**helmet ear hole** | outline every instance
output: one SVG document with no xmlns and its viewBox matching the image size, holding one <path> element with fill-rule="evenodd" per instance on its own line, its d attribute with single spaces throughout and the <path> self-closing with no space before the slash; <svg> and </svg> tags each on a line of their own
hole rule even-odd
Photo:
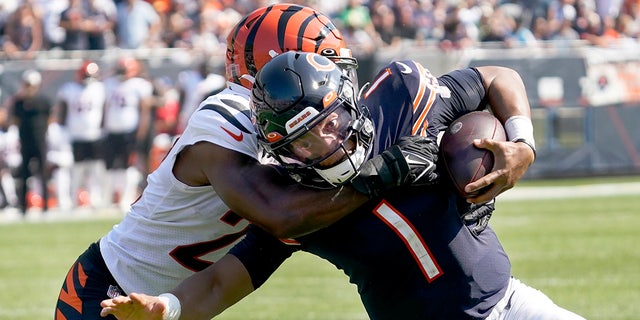
<svg viewBox="0 0 640 320">
<path fill-rule="evenodd" d="M 355 88 L 339 67 L 330 59 L 319 54 L 289 51 L 276 56 L 257 73 L 250 100 L 255 113 L 259 142 L 271 156 L 287 169 L 294 179 L 304 184 L 315 187 L 333 187 L 347 183 L 357 174 L 360 167 L 372 150 L 373 132 L 370 120 L 357 104 Z"/>
</svg>

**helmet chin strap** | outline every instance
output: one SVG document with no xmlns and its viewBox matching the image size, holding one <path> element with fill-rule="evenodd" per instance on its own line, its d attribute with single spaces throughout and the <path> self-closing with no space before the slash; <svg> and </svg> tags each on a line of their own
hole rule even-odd
<svg viewBox="0 0 640 320">
<path fill-rule="evenodd" d="M 326 169 L 314 168 L 318 175 L 328 182 L 336 186 L 344 184 L 356 176 L 360 167 L 364 161 L 366 156 L 366 151 L 364 147 L 359 144 L 353 154 L 346 156 L 344 160 L 338 164 Z"/>
</svg>

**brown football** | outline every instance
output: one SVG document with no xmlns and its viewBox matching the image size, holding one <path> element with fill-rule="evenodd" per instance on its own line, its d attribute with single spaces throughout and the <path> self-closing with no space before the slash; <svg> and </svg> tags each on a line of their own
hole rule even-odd
<svg viewBox="0 0 640 320">
<path fill-rule="evenodd" d="M 476 139 L 489 138 L 500 141 L 506 141 L 506 135 L 503 126 L 497 118 L 488 112 L 476 111 L 464 115 L 452 122 L 443 135 L 440 144 L 440 154 L 442 161 L 451 180 L 460 195 L 467 197 L 473 196 L 473 194 L 468 194 L 464 191 L 464 187 L 469 183 L 473 182 L 492 171 L 494 163 L 493 153 L 489 150 L 476 148 L 472 143 Z"/>
</svg>

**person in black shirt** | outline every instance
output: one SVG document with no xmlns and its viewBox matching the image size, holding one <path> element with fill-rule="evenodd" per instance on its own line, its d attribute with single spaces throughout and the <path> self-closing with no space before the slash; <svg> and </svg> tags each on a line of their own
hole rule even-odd
<svg viewBox="0 0 640 320">
<path fill-rule="evenodd" d="M 43 202 L 42 207 L 43 211 L 47 212 L 49 195 L 47 188 L 48 176 L 46 166 L 46 136 L 52 104 L 46 96 L 40 92 L 42 77 L 38 71 L 31 69 L 24 71 L 22 76 L 23 84 L 21 90 L 17 92 L 9 103 L 9 113 L 10 121 L 18 126 L 20 139 L 22 162 L 19 173 L 20 182 L 18 186 L 19 205 L 23 215 L 26 214 L 28 192 L 29 186 L 26 181 L 34 175 L 39 178 L 42 189 L 41 193 Z"/>
</svg>

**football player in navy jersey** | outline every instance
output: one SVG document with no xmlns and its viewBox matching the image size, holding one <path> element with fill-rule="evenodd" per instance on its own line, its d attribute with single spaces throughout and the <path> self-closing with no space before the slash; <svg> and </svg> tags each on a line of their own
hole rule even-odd
<svg viewBox="0 0 640 320">
<path fill-rule="evenodd" d="M 60 288 L 54 319 L 98 319 L 102 300 L 131 292 L 158 294 L 172 289 L 184 279 L 214 263 L 225 255 L 244 235 L 251 222 L 279 237 L 295 237 L 327 226 L 367 201 L 367 196 L 353 188 L 318 190 L 289 183 L 270 166 L 261 165 L 262 155 L 259 149 L 249 106 L 250 91 L 254 74 L 276 53 L 292 50 L 315 52 L 329 56 L 342 66 L 345 72 L 355 74 L 356 61 L 346 47 L 341 34 L 327 16 L 311 8 L 294 4 L 279 3 L 260 8 L 245 16 L 228 35 L 226 61 L 228 85 L 222 92 L 206 98 L 190 118 L 187 126 L 157 169 L 148 176 L 147 185 L 140 196 L 128 209 L 122 220 L 100 239 L 90 244 L 71 266 Z M 407 171 L 393 171 L 404 158 L 401 152 L 396 152 L 392 169 L 384 170 L 391 178 L 363 191 L 392 187 L 396 183 L 404 183 Z M 372 174 L 367 181 L 376 181 Z"/>
<path fill-rule="evenodd" d="M 246 237 L 216 264 L 184 281 L 173 291 L 156 297 L 138 294 L 103 301 L 103 314 L 113 314 L 122 319 L 209 319 L 262 285 L 284 260 L 297 251 L 306 251 L 325 259 L 343 271 L 356 286 L 369 316 L 376 319 L 584 319 L 556 305 L 544 293 L 527 286 L 511 276 L 510 262 L 493 230 L 489 226 L 481 233 L 473 232 L 459 217 L 465 202 L 450 187 L 429 185 L 405 187 L 380 194 L 331 226 L 307 235 L 287 240 L 277 239 L 257 227 L 251 226 Z M 386 153 L 389 146 L 402 143 L 406 136 L 424 136 L 424 140 L 411 140 L 415 144 L 432 145 L 438 133 L 456 118 L 468 112 L 491 108 L 507 129 L 509 142 L 484 141 L 481 146 L 509 149 L 514 161 L 522 163 L 521 170 L 525 171 L 535 158 L 528 102 L 521 78 L 514 70 L 500 67 L 483 67 L 455 70 L 436 79 L 416 61 L 393 61 L 380 72 L 360 99 L 356 99 L 357 87 L 327 59 L 316 54 L 289 52 L 276 57 L 257 74 L 252 96 L 260 142 L 297 182 L 318 187 L 339 186 L 349 182 L 357 158 Z"/>
</svg>

